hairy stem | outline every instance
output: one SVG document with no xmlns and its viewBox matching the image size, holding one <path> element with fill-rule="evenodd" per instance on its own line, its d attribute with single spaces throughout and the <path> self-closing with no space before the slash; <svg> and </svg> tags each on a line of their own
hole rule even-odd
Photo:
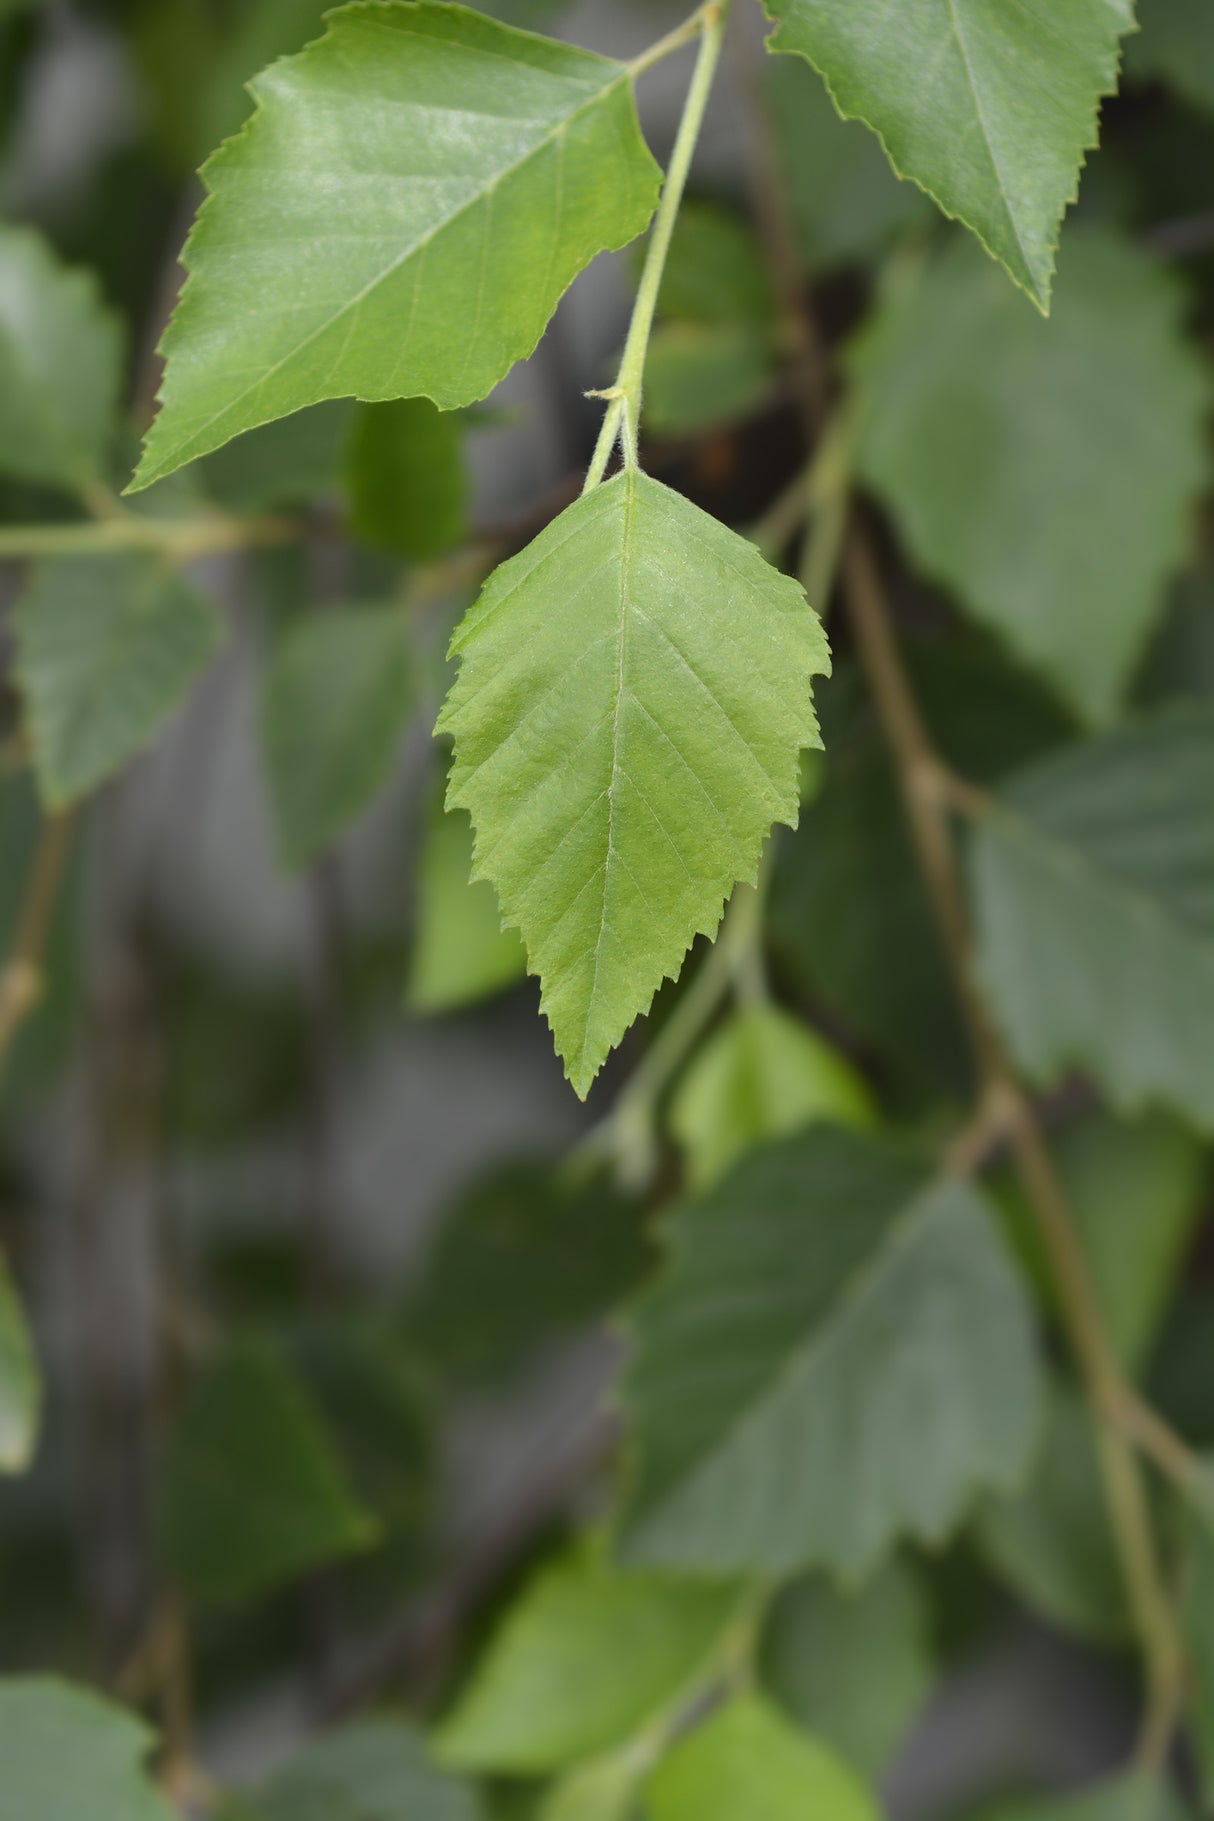
<svg viewBox="0 0 1214 1821">
<path fill-rule="evenodd" d="M 608 408 L 583 489 L 589 493 L 602 479 L 618 436 L 622 439 L 626 466 L 636 468 L 644 369 L 661 283 L 674 229 L 721 52 L 730 0 L 712 0 L 681 28 L 689 39 L 697 30 L 701 35 L 699 52 L 652 230 L 616 383 L 606 394 Z"/>
</svg>

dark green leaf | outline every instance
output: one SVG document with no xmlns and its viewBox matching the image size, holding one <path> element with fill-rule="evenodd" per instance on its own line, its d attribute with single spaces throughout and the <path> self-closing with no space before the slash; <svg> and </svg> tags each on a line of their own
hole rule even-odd
<svg viewBox="0 0 1214 1821">
<path fill-rule="evenodd" d="M 437 559 L 466 538 L 468 481 L 463 455 L 463 425 L 457 416 L 439 411 L 426 397 L 356 407 L 352 428 L 348 473 L 351 526 L 361 540 L 420 562 Z"/>
<path fill-rule="evenodd" d="M 240 1807 L 233 1810 L 229 1821 L 482 1821 L 483 1810 L 472 1788 L 434 1767 L 424 1743 L 412 1728 L 387 1717 L 361 1719 L 309 1746 L 241 1799 Z"/>
</svg>

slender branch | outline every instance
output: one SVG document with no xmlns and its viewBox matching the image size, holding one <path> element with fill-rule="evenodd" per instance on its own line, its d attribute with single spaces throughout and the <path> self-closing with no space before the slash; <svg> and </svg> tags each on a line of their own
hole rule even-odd
<svg viewBox="0 0 1214 1821">
<path fill-rule="evenodd" d="M 654 222 L 616 384 L 601 395 L 610 401 L 583 490 L 589 492 L 602 480 L 618 436 L 622 437 L 626 466 L 636 468 L 645 362 L 663 274 L 675 225 L 721 51 L 730 0 L 711 0 L 694 18 L 701 37 L 698 56 Z"/>
<path fill-rule="evenodd" d="M 706 14 L 711 9 L 706 5 L 700 7 L 680 25 L 662 37 L 627 64 L 629 75 L 633 80 L 699 36 L 704 27 Z"/>
<path fill-rule="evenodd" d="M 0 560 L 102 554 L 131 549 L 155 551 L 180 564 L 209 555 L 288 542 L 297 535 L 297 527 L 285 519 L 240 519 L 217 514 L 182 520 L 160 520 L 125 511 L 120 517 L 107 515 L 79 524 L 0 527 Z"/>
<path fill-rule="evenodd" d="M 45 823 L 31 869 L 11 951 L 0 975 L 0 1065 L 1 1069 L 18 1030 L 41 996 L 43 983 L 42 966 L 53 923 L 55 907 L 70 848 L 74 817 L 70 811 L 50 816 Z"/>
</svg>

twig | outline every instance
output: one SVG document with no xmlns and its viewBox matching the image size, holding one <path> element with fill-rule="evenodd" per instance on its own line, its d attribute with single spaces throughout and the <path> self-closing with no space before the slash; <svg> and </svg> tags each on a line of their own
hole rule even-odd
<svg viewBox="0 0 1214 1821">
<path fill-rule="evenodd" d="M 0 1071 L 19 1029 L 40 998 L 43 986 L 43 962 L 53 923 L 55 909 L 70 847 L 74 822 L 74 813 L 67 811 L 47 817 L 28 880 L 12 948 L 0 976 Z"/>
</svg>

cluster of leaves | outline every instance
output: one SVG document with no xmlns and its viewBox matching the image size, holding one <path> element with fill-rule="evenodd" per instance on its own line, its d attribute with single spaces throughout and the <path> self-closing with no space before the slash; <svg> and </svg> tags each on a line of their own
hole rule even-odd
<svg viewBox="0 0 1214 1821">
<path fill-rule="evenodd" d="M 559 1497 L 475 1584 L 421 1668 L 417 1719 L 357 1718 L 252 1786 L 205 1796 L 218 1821 L 473 1821 L 492 1813 L 538 1821 L 873 1821 L 893 1757 L 995 1590 L 1114 1663 L 1139 1649 L 1151 1698 L 1142 1747 L 1128 1769 L 1074 1797 L 1018 1796 L 986 1821 L 1173 1821 L 1214 1777 L 1214 1381 L 1200 1243 L 1214 1115 L 1214 586 L 1207 561 L 1210 270 L 1170 261 L 1175 171 L 1214 152 L 1209 20 L 1200 0 L 915 3 L 773 0 L 759 107 L 770 152 L 752 218 L 737 196 L 682 198 L 718 58 L 743 57 L 753 21 L 714 0 L 629 64 L 529 31 L 544 9 L 354 0 L 329 14 L 298 4 L 120 8 L 162 169 L 181 174 L 224 132 L 187 245 L 157 410 L 133 474 L 124 328 L 98 277 L 29 223 L 0 226 L 0 556 L 17 562 L 6 638 L 0 1061 L 45 966 L 47 1001 L 24 1026 L 5 1085 L 5 1128 L 19 1134 L 85 1028 L 70 923 L 80 881 L 49 903 L 71 816 L 162 734 L 225 642 L 211 559 L 238 560 L 258 607 L 261 748 L 281 863 L 316 877 L 397 774 L 402 737 L 435 712 L 442 643 L 458 663 L 436 724 L 447 795 L 426 784 L 406 968 L 382 924 L 330 985 L 354 1027 L 388 962 L 415 1016 L 475 1008 L 529 973 L 578 1096 L 660 992 L 654 1034 L 599 1125 L 562 1165 L 509 1164 L 450 1210 L 418 1277 L 371 1300 L 301 1293 L 288 1258 L 209 1257 L 205 1316 L 174 1345 L 167 1434 L 155 1448 L 152 1622 L 122 1686 L 161 1695 L 171 1746 L 158 1783 L 143 1723 L 75 1684 L 18 1674 L 0 1680 L 0 1814 L 150 1821 L 195 1789 L 181 1722 L 183 1608 L 197 1624 L 203 1699 L 281 1661 L 299 1584 L 339 1563 L 345 1615 L 362 1621 L 453 1573 L 438 1511 L 450 1417 L 623 1308 L 622 1466 L 570 1536 Z M 536 344 L 576 275 L 647 231 L 634 312 L 584 489 L 535 534 L 472 531 L 467 439 L 494 428 L 477 406 Z M 222 1151 L 307 1106 L 305 1007 L 157 950 L 168 1081 L 159 1111 L 184 1152 Z M 38 1446 L 42 1374 L 12 1271 L 0 1258 L 0 1472 L 23 1474 Z M 665 177 L 641 132 L 635 92 L 654 62 L 695 44 L 696 66 Z M 1127 41 L 1127 79 L 1089 195 L 1058 239 Z M 40 27 L 22 4 L 0 7 L 0 55 L 20 70 Z M 345 565 L 340 599 L 314 599 L 301 560 L 336 546 Z M 1123 1421 L 1170 1476 L 1146 1497 Z M 1187 1752 L 1174 1788 L 1166 1752 L 1183 1718 Z M 1042 1162 L 1035 1094 L 1058 1136 Z"/>
</svg>

